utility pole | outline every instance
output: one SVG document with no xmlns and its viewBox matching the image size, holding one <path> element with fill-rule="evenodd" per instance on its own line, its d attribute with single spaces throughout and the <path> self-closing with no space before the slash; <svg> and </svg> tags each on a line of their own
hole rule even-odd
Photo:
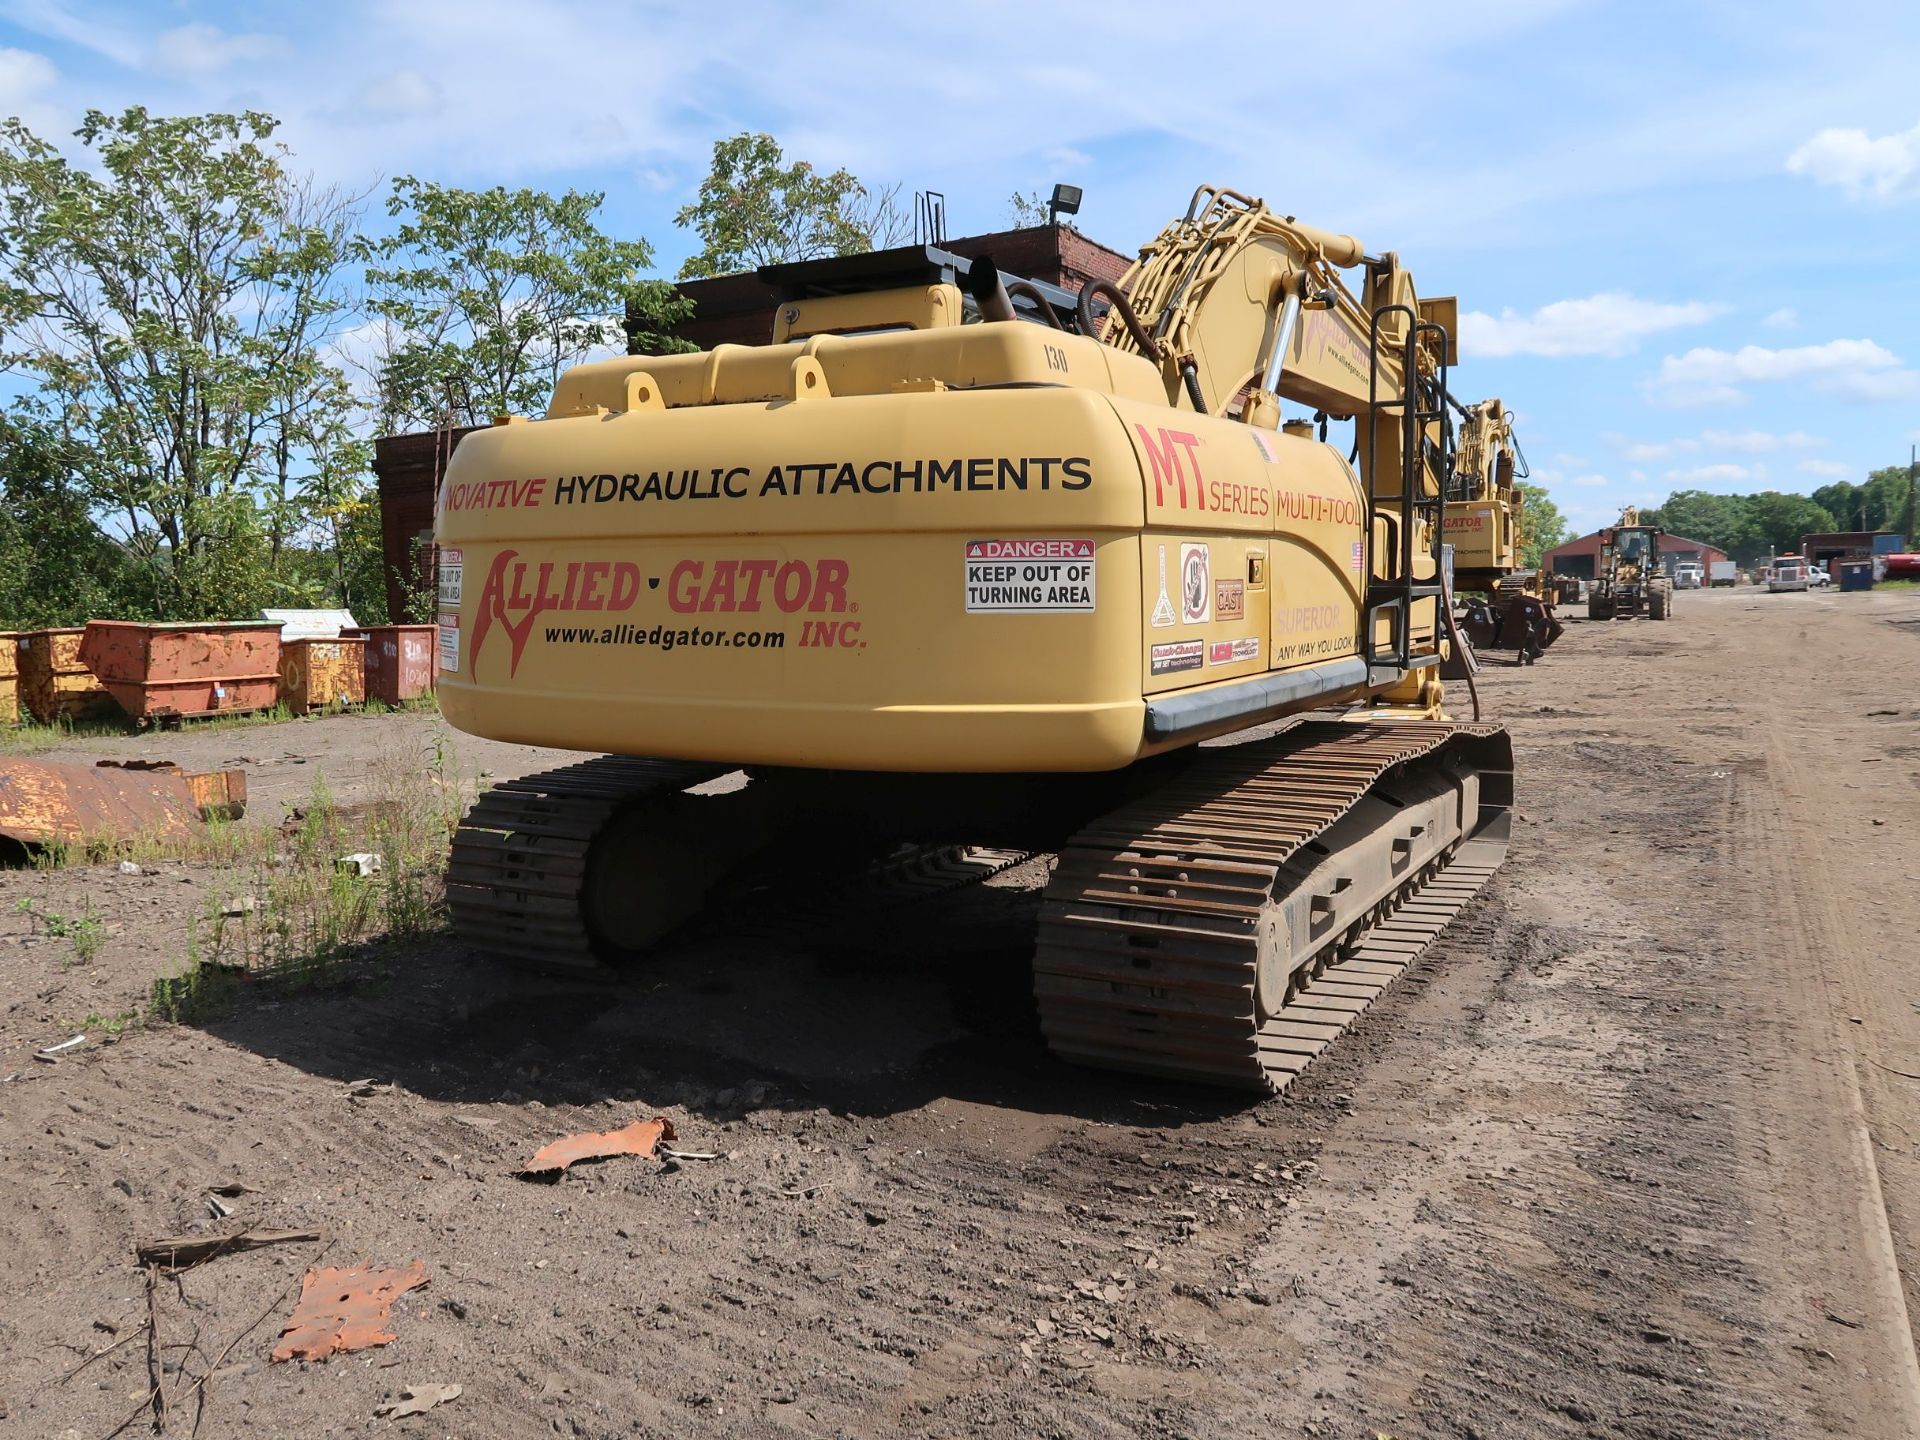
<svg viewBox="0 0 1920 1440">
<path fill-rule="evenodd" d="M 1903 544 L 1910 548 L 1914 542 L 1916 507 L 1916 484 L 1920 482 L 1920 445 L 1910 446 L 1909 487 L 1903 522 Z"/>
</svg>

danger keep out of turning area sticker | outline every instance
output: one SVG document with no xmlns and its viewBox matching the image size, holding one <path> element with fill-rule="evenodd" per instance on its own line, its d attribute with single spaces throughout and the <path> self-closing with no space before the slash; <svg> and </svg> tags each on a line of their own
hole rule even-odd
<svg viewBox="0 0 1920 1440">
<path fill-rule="evenodd" d="M 1095 547 L 1092 539 L 1018 538 L 1010 539 L 978 539 L 965 542 L 965 610 L 970 614 L 1092 613 L 1095 608 Z"/>
</svg>

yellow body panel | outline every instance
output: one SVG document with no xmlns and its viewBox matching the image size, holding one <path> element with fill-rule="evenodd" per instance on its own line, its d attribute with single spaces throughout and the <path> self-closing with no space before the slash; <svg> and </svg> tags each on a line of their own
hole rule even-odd
<svg viewBox="0 0 1920 1440">
<path fill-rule="evenodd" d="M 564 377 L 547 420 L 472 433 L 457 448 L 441 491 L 443 709 L 460 728 L 502 740 L 692 760 L 896 771 L 1101 771 L 1200 736 L 1148 740 L 1147 698 L 1216 687 L 1355 654 L 1365 575 L 1364 497 L 1346 460 L 1323 443 L 1168 408 L 1154 368 L 1091 340 L 1018 323 L 856 336 L 583 366 Z M 817 364 L 830 398 L 793 398 L 795 365 Z M 638 373 L 665 403 L 618 409 Z"/>
</svg>

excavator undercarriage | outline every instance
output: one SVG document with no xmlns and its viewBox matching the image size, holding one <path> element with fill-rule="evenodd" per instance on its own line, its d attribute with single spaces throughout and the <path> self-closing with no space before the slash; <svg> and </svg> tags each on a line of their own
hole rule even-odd
<svg viewBox="0 0 1920 1440">
<path fill-rule="evenodd" d="M 970 847 L 947 777 L 929 777 L 916 795 L 859 815 L 820 808 L 818 778 L 776 771 L 713 795 L 692 793 L 722 779 L 721 766 L 607 757 L 503 783 L 478 801 L 455 838 L 447 892 L 456 932 L 476 948 L 546 973 L 610 977 L 706 907 L 714 891 L 772 846 L 824 879 L 879 864 L 911 875 L 909 894 L 935 893 L 984 879 L 1038 849 L 1058 855 L 1042 906 L 1033 976 L 1042 1029 L 1053 1051 L 1072 1062 L 1267 1092 L 1285 1087 L 1419 955 L 1504 858 L 1511 787 L 1510 743 L 1498 726 L 1330 719 L 1304 722 L 1269 738 L 1183 750 L 1146 773 L 1064 781 L 1046 776 L 1009 778 L 1004 788 L 1038 790 L 1023 801 L 999 798 L 987 777 L 963 777 L 992 850 Z"/>
</svg>

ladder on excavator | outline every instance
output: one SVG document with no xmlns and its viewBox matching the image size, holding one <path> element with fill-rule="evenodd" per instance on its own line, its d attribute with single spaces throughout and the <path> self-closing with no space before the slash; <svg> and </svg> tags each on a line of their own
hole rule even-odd
<svg viewBox="0 0 1920 1440">
<path fill-rule="evenodd" d="M 1380 680 L 1395 668 L 1402 673 L 1439 662 L 1438 654 L 1414 656 L 1412 646 L 1414 605 L 1428 598 L 1447 603 L 1439 571 L 1446 504 L 1446 480 L 1452 473 L 1454 432 L 1447 411 L 1447 334 L 1444 326 L 1421 318 L 1412 307 L 1393 303 L 1373 313 L 1370 329 L 1368 511 L 1368 582 L 1361 652 Z M 1380 429 L 1388 421 L 1401 427 L 1398 493 L 1385 490 L 1378 464 Z M 1414 575 L 1414 533 L 1419 520 L 1429 520 L 1434 579 L 1422 582 Z M 1371 551 L 1384 516 L 1388 537 L 1396 552 L 1391 566 L 1382 567 Z M 1423 377 L 1417 363 L 1424 339 L 1436 339 L 1437 374 Z M 1382 374 L 1381 355 L 1386 344 L 1398 352 L 1399 383 Z M 1383 647 L 1376 640 L 1380 615 L 1391 615 L 1391 642 Z M 1382 336 L 1391 317 L 1403 317 L 1404 328 L 1397 342 Z M 1425 482 L 1429 463 L 1440 480 L 1429 496 Z M 1441 439 L 1436 455 L 1428 426 L 1437 422 Z M 1379 577 L 1384 567 L 1392 578 Z"/>
</svg>

